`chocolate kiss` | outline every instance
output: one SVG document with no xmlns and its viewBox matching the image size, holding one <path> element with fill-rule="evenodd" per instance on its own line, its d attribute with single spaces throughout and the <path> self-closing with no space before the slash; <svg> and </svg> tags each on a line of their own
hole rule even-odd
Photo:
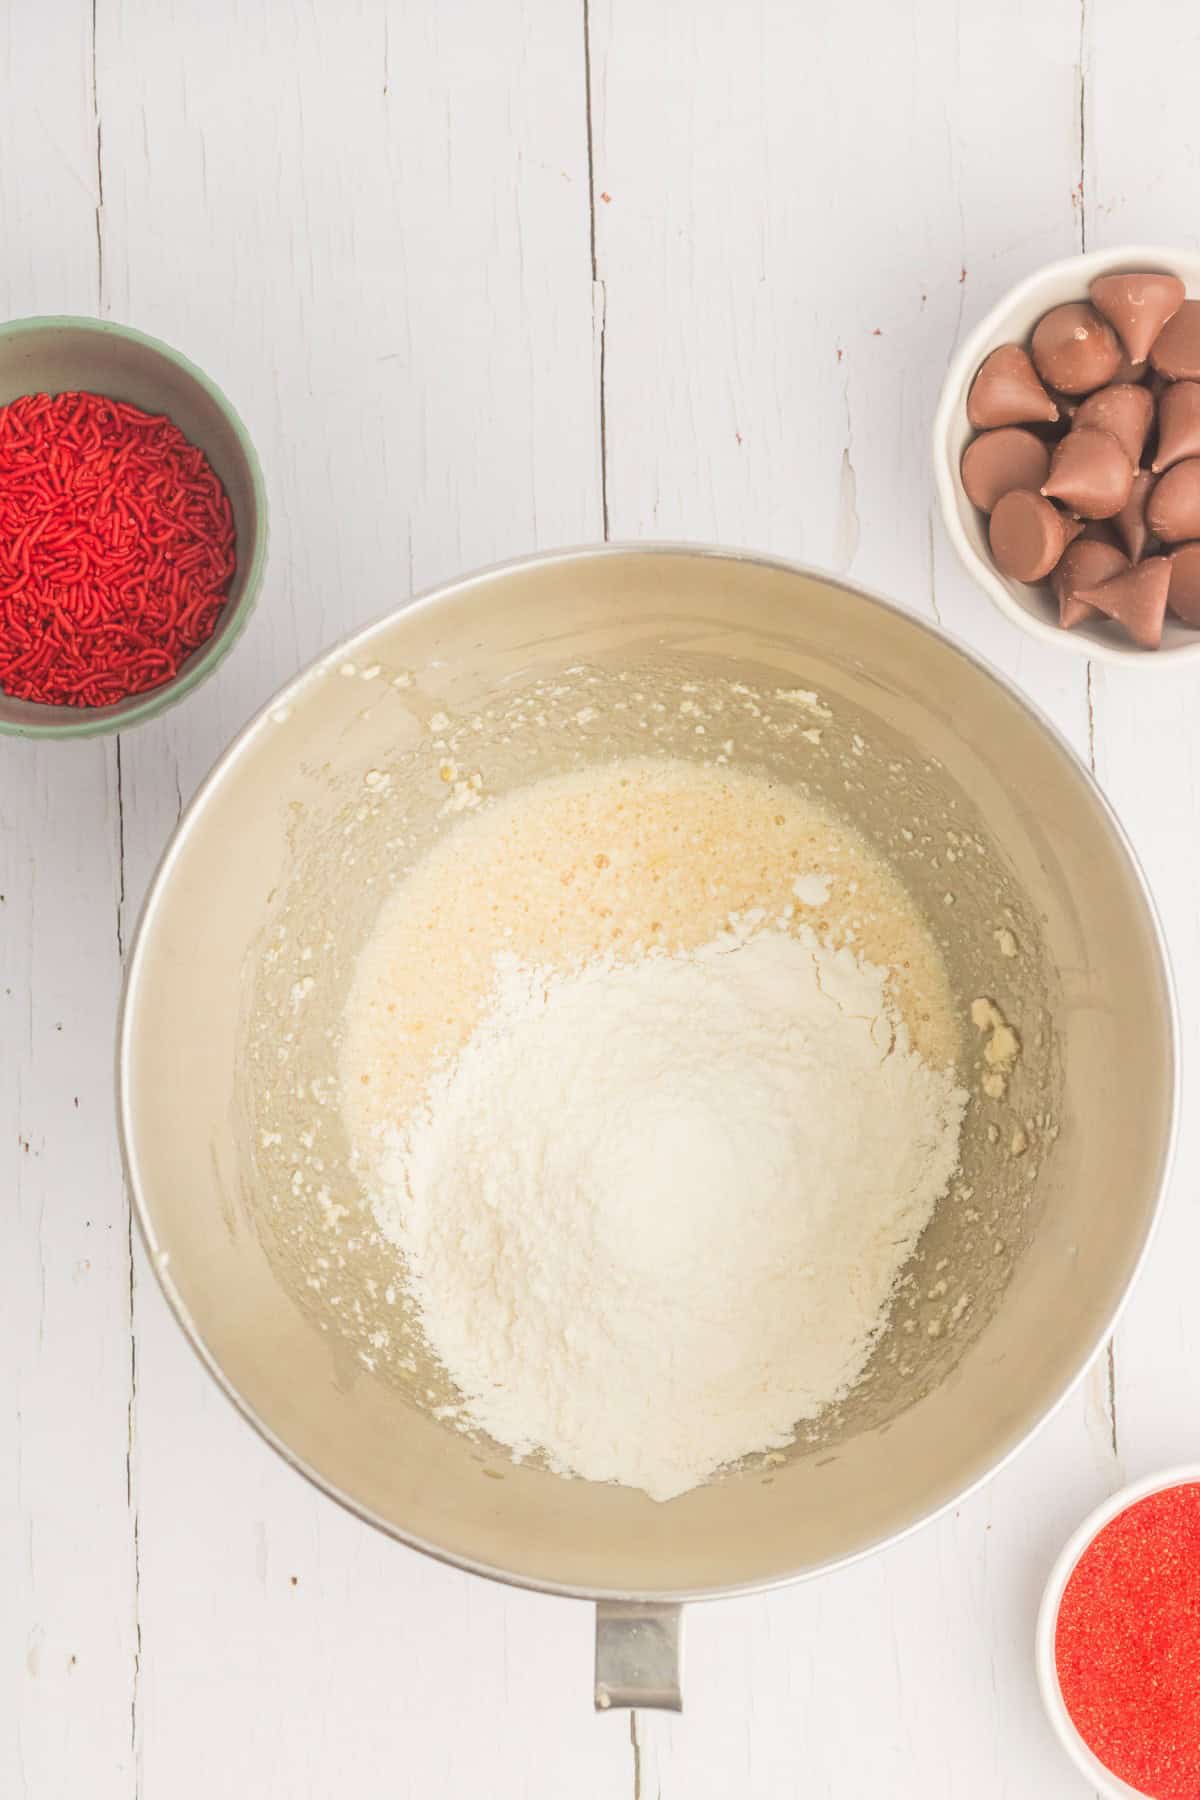
<svg viewBox="0 0 1200 1800">
<path fill-rule="evenodd" d="M 1097 616 L 1095 609 L 1077 600 L 1076 595 L 1082 589 L 1102 584 L 1128 568 L 1129 560 L 1118 548 L 1098 541 L 1080 539 L 1068 547 L 1051 576 L 1051 585 L 1059 603 L 1059 624 L 1068 630 L 1088 618 Z"/>
<path fill-rule="evenodd" d="M 1171 563 L 1168 557 L 1154 557 L 1141 563 L 1099 585 L 1077 591 L 1073 598 L 1079 603 L 1093 607 L 1120 622 L 1133 640 L 1149 650 L 1160 646 L 1167 597 L 1171 576 Z"/>
<path fill-rule="evenodd" d="M 1151 534 L 1146 518 L 1146 509 L 1149 496 L 1156 479 L 1149 470 L 1138 470 L 1134 476 L 1129 498 L 1124 506 L 1113 518 L 1112 522 L 1119 538 L 1131 560 L 1137 562 L 1143 555 Z"/>
<path fill-rule="evenodd" d="M 1062 595 L 1059 599 L 1059 626 L 1063 629 L 1071 629 L 1087 620 L 1103 616 L 1094 609 L 1073 596 Z"/>
<path fill-rule="evenodd" d="M 1107 431 L 1117 438 L 1134 469 L 1138 467 L 1154 415 L 1154 401 L 1146 388 L 1131 384 L 1112 384 L 1086 398 L 1079 407 L 1072 423 L 1072 429 L 1087 427 Z"/>
<path fill-rule="evenodd" d="M 1121 362 L 1120 348 L 1114 332 L 1091 306 L 1083 302 L 1071 302 L 1052 309 L 1039 320 L 1032 337 L 1032 356 L 1037 372 L 1047 384 L 1068 394 L 1086 394 L 1112 380 Z"/>
<path fill-rule="evenodd" d="M 1045 496 L 1060 499 L 1075 512 L 1086 518 L 1107 518 L 1116 515 L 1128 501 L 1133 481 L 1134 467 L 1118 439 L 1109 431 L 1076 425 L 1054 448 L 1049 475 L 1039 491 Z"/>
<path fill-rule="evenodd" d="M 1145 649 L 1156 649 L 1160 646 L 1171 573 L 1171 561 L 1167 556 L 1149 558 L 1100 585 L 1080 590 L 1074 596 L 1074 600 L 1095 608 L 1120 622 L 1131 638 Z"/>
<path fill-rule="evenodd" d="M 962 460 L 961 473 L 964 490 L 973 504 L 985 512 L 990 512 L 1000 497 L 1015 488 L 1037 489 L 1046 478 L 1050 463 L 1050 453 L 1046 444 L 1032 432 L 1018 427 L 1007 427 L 981 434 L 969 444 Z"/>
<path fill-rule="evenodd" d="M 1179 309 L 1185 298 L 1184 284 L 1177 276 L 1155 273 L 1135 273 L 1097 277 L 1090 285 L 1089 292 L 1093 304 L 1115 329 L 1131 361 L 1136 364 L 1143 363 L 1164 325 Z"/>
<path fill-rule="evenodd" d="M 1186 300 L 1161 331 L 1152 348 L 1150 358 L 1153 368 L 1173 380 L 1200 379 L 1200 300 Z"/>
<path fill-rule="evenodd" d="M 1030 490 L 1012 490 L 997 501 L 992 513 L 989 528 L 989 541 L 994 560 L 1002 573 L 1026 583 L 1040 582 L 1053 569 L 1067 546 L 1081 531 L 1080 522 L 1068 518 L 1040 495 Z"/>
<path fill-rule="evenodd" d="M 1059 604 L 1059 625 L 1068 630 L 1088 619 L 1100 616 L 1096 609 L 1077 599 L 1080 590 L 1101 584 L 1130 567 L 1128 559 L 1116 546 L 1082 538 L 1069 546 L 1051 576 L 1051 585 Z"/>
<path fill-rule="evenodd" d="M 1200 455 L 1200 382 L 1180 381 L 1167 387 L 1159 402 L 1157 451 L 1151 467 L 1156 472 L 1161 472 L 1180 460 Z"/>
<path fill-rule="evenodd" d="M 1200 536 L 1200 457 L 1178 462 L 1157 480 L 1147 502 L 1146 517 L 1150 531 L 1166 542 L 1180 542 Z"/>
<path fill-rule="evenodd" d="M 1018 344 L 1005 344 L 992 351 L 977 371 L 967 402 L 968 419 L 978 430 L 1038 421 L 1052 422 L 1058 419 L 1058 409 L 1040 381 L 1028 353 Z"/>
<path fill-rule="evenodd" d="M 1173 613 L 1189 626 L 1200 626 L 1200 542 L 1190 542 L 1172 552 L 1170 559 L 1172 568 L 1168 597 L 1168 606 Z"/>
</svg>

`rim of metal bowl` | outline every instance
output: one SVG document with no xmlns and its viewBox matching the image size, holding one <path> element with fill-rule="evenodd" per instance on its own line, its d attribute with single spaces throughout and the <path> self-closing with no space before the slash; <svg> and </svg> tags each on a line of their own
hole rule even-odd
<svg viewBox="0 0 1200 1800">
<path fill-rule="evenodd" d="M 1080 1382 L 1117 1323 L 1141 1272 L 1160 1221 L 1176 1150 L 1180 1105 L 1180 1026 L 1175 983 L 1161 921 L 1149 885 L 1124 828 L 1100 786 L 1059 729 L 1012 683 L 953 635 L 925 622 L 872 590 L 784 557 L 699 543 L 616 541 L 537 553 L 492 564 L 425 591 L 326 649 L 281 687 L 237 734 L 204 778 L 167 843 L 143 901 L 126 970 L 117 1022 L 116 1063 L 118 1133 L 124 1172 L 146 1250 L 167 1303 L 204 1366 L 244 1418 L 291 1467 L 351 1513 L 401 1543 L 443 1563 L 507 1585 L 587 1601 L 623 1600 L 682 1604 L 767 1591 L 851 1565 L 907 1537 L 966 1500 L 1004 1469 L 1060 1409 Z M 1038 1419 L 1015 1435 L 978 1475 L 897 1531 L 885 1534 L 851 1552 L 753 1581 L 695 1589 L 606 1589 L 533 1578 L 457 1553 L 394 1524 L 320 1474 L 255 1413 L 210 1352 L 176 1286 L 169 1267 L 163 1265 L 137 1163 L 128 1073 L 130 1020 L 147 934 L 194 820 L 267 727 L 271 712 L 298 694 L 314 672 L 326 664 L 350 659 L 377 634 L 411 611 L 428 611 L 498 577 L 522 569 L 633 554 L 652 556 L 700 556 L 773 569 L 822 582 L 869 602 L 950 647 L 1009 694 L 1057 752 L 1067 757 L 1089 786 L 1118 851 L 1125 857 L 1146 907 L 1166 995 L 1171 1073 L 1170 1114 L 1150 1220 L 1138 1256 L 1114 1308 Z"/>
<path fill-rule="evenodd" d="M 167 682 L 117 705 L 122 709 L 47 707 L 46 712 L 72 716 L 17 723 L 0 717 L 0 735 L 38 739 L 69 739 L 96 736 L 126 729 L 158 715 L 190 693 L 216 669 L 239 640 L 254 609 L 262 583 L 268 547 L 268 512 L 266 487 L 258 455 L 242 418 L 218 384 L 188 357 L 161 340 L 132 326 L 84 315 L 48 315 L 23 318 L 0 323 L 0 341 L 48 330 L 69 329 L 124 340 L 148 349 L 176 367 L 209 396 L 230 425 L 249 470 L 258 523 L 245 574 L 244 585 L 225 622 L 194 655 L 188 667 Z"/>
</svg>

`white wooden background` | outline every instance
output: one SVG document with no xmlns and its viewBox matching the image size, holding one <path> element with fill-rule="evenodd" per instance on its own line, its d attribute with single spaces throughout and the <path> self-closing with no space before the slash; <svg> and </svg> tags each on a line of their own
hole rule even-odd
<svg viewBox="0 0 1200 1800">
<path fill-rule="evenodd" d="M 1050 1560 L 1079 1514 L 1125 1478 L 1200 1453 L 1196 1087 L 1188 1086 L 1180 1164 L 1154 1256 L 1107 1359 L 1015 1465 L 955 1514 L 866 1565 L 795 1590 L 691 1612 L 685 1715 L 592 1716 L 588 1609 L 490 1586 L 424 1561 L 354 1522 L 284 1469 L 211 1386 L 168 1316 L 131 1231 L 113 1134 L 110 1049 L 124 945 L 159 847 L 205 769 L 251 710 L 319 647 L 428 584 L 513 552 L 601 537 L 685 537 L 756 546 L 848 571 L 962 635 L 1026 688 L 1091 760 L 1130 827 L 1165 912 L 1193 1064 L 1200 1011 L 1197 680 L 1093 668 L 1019 637 L 962 576 L 932 513 L 926 438 L 940 378 L 957 335 L 1021 275 L 1072 250 L 1132 240 L 1200 244 L 1200 15 L 1190 0 L 857 0 L 112 0 L 0 2 L 0 315 L 94 312 L 160 333 L 211 371 L 248 419 L 270 481 L 274 549 L 254 626 L 217 678 L 176 712 L 114 744 L 0 746 L 0 1788 L 5 1800 L 306 1800 L 850 1797 L 990 1800 L 1083 1794 L 1041 1720 L 1029 1659 L 1036 1596 Z"/>
</svg>

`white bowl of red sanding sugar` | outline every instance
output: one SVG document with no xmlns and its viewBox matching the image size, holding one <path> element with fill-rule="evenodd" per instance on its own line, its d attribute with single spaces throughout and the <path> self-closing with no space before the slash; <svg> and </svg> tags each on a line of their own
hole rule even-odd
<svg viewBox="0 0 1200 1800">
<path fill-rule="evenodd" d="M 1061 1553 L 1047 1583 L 1036 1626 L 1036 1668 L 1043 1701 L 1057 1738 L 1091 1788 L 1105 1800 L 1196 1800 L 1200 1793 L 1200 1463 L 1160 1473 L 1122 1489 L 1086 1519 Z"/>
<path fill-rule="evenodd" d="M 949 364 L 933 426 L 934 483 L 947 533 L 968 573 L 1012 622 L 1039 640 L 1090 659 L 1160 670 L 1200 657 L 1200 631 L 1167 614 L 1159 651 L 1149 651 L 1130 639 L 1113 619 L 1097 617 L 1063 630 L 1056 601 L 1048 581 L 1028 585 L 999 571 L 989 548 L 989 518 L 968 499 L 960 472 L 964 451 L 976 433 L 967 416 L 967 398 L 981 364 L 992 351 L 1005 344 L 1029 345 L 1035 325 L 1052 307 L 1088 300 L 1090 283 L 1098 277 L 1142 271 L 1174 274 L 1183 281 L 1188 300 L 1200 299 L 1200 252 L 1135 245 L 1068 258 L 1042 268 L 1011 289 L 966 338 Z"/>
</svg>

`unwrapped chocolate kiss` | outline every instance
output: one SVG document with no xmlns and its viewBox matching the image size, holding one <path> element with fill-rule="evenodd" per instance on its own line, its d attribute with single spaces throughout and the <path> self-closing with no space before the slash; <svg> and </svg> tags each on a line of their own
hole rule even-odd
<svg viewBox="0 0 1200 1800">
<path fill-rule="evenodd" d="M 1087 394 L 1113 380 L 1121 360 L 1120 348 L 1114 331 L 1087 302 L 1072 302 L 1056 307 L 1039 320 L 1032 337 L 1032 359 L 1037 372 L 1049 386 L 1071 395 Z"/>
<path fill-rule="evenodd" d="M 994 559 L 1002 572 L 1025 583 L 1037 582 L 1045 578 L 1056 565 L 1066 547 L 1082 528 L 1078 521 L 1070 519 L 1039 494 L 1028 490 L 1012 490 L 998 500 L 991 516 L 989 540 Z"/>
<path fill-rule="evenodd" d="M 1134 476 L 1134 466 L 1117 438 L 1109 431 L 1090 428 L 1076 424 L 1053 450 L 1049 474 L 1041 489 L 1043 495 L 1061 500 L 1077 515 L 1090 519 L 1111 518 L 1128 502 Z"/>
<path fill-rule="evenodd" d="M 1120 549 L 1100 541 L 1081 538 L 1067 548 L 1051 577 L 1051 584 L 1059 604 L 1059 624 L 1069 629 L 1089 618 L 1100 616 L 1096 609 L 1076 598 L 1080 591 L 1104 583 L 1130 567 L 1129 560 Z"/>
<path fill-rule="evenodd" d="M 967 411 L 969 422 L 979 430 L 1035 422 L 1055 422 L 1059 416 L 1057 406 L 1042 384 L 1027 352 L 1017 344 L 1001 345 L 987 357 L 976 374 L 967 402 Z"/>
<path fill-rule="evenodd" d="M 1168 385 L 1158 402 L 1158 443 L 1152 467 L 1156 473 L 1162 472 L 1183 459 L 1200 455 L 1200 382 L 1182 381 Z"/>
<path fill-rule="evenodd" d="M 1006 427 L 982 433 L 969 444 L 962 460 L 961 473 L 964 488 L 971 502 L 985 512 L 991 512 L 998 499 L 1014 488 L 1039 489 L 1048 475 L 1050 464 L 1050 451 L 1047 445 L 1031 431 L 1018 427 Z"/>
<path fill-rule="evenodd" d="M 1171 573 L 1171 560 L 1166 557 L 1155 557 L 1146 560 L 1098 585 L 1077 591 L 1073 598 L 1078 602 L 1095 608 L 1121 623 L 1129 635 L 1144 648 L 1156 649 L 1160 646 Z"/>
<path fill-rule="evenodd" d="M 1149 496 L 1146 515 L 1150 531 L 1165 542 L 1174 543 L 1200 537 L 1200 458 L 1192 458 L 1176 464 L 1158 479 Z"/>
<path fill-rule="evenodd" d="M 1184 283 L 1174 275 L 1147 272 L 1104 276 L 1094 279 L 1089 290 L 1093 305 L 1116 331 L 1129 358 L 1136 365 L 1144 362 L 1163 327 L 1182 305 L 1185 295 Z"/>
</svg>

